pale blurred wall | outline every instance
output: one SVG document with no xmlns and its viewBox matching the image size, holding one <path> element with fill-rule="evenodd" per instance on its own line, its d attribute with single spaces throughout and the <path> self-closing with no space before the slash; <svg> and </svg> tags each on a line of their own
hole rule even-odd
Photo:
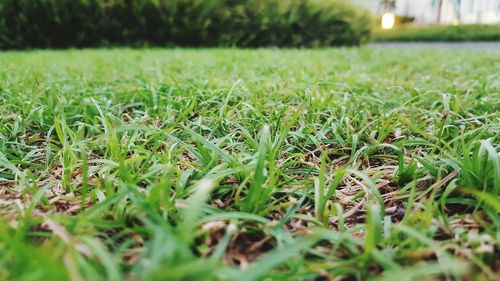
<svg viewBox="0 0 500 281">
<path fill-rule="evenodd" d="M 443 0 L 440 17 L 438 16 L 439 8 L 439 0 L 393 0 L 395 3 L 395 9 L 391 11 L 384 10 L 382 3 L 384 0 L 351 0 L 354 2 L 359 3 L 365 6 L 375 14 L 381 14 L 385 12 L 392 12 L 398 15 L 415 17 L 415 23 L 427 24 L 432 23 L 452 24 L 455 23 L 478 23 L 491 24 L 500 23 L 500 0 Z"/>
</svg>

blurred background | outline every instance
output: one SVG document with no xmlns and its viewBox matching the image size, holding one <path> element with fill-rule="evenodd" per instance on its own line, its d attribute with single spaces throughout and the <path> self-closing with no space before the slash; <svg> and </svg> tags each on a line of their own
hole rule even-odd
<svg viewBox="0 0 500 281">
<path fill-rule="evenodd" d="M 497 48 L 500 37 L 500 0 L 380 0 L 355 0 L 356 3 L 370 10 L 375 17 L 377 23 L 374 27 L 371 40 L 381 42 L 470 42 L 487 41 L 490 47 Z"/>
<path fill-rule="evenodd" d="M 500 0 L 263 0 L 0 0 L 0 49 L 67 48 L 127 46 L 134 47 L 241 47 L 245 48 L 268 47 L 287 47 L 298 48 L 345 46 L 357 46 L 376 41 L 500 41 Z"/>
<path fill-rule="evenodd" d="M 381 16 L 385 13 L 392 13 L 400 17 L 406 18 L 413 23 L 420 24 L 496 24 L 500 23 L 500 0 L 357 0 L 358 3 L 368 8 L 373 13 Z"/>
</svg>

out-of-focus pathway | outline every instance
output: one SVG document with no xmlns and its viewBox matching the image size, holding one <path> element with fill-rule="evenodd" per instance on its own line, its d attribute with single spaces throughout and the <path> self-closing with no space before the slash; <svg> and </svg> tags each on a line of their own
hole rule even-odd
<svg viewBox="0 0 500 281">
<path fill-rule="evenodd" d="M 500 51 L 500 41 L 496 41 L 494 42 L 382 42 L 374 43 L 367 45 L 371 48 L 382 49 L 398 48 L 405 49 L 456 49 L 473 50 L 477 50 Z"/>
</svg>

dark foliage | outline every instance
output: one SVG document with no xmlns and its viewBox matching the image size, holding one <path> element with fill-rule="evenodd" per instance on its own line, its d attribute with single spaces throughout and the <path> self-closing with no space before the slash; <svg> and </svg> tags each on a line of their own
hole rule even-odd
<svg viewBox="0 0 500 281">
<path fill-rule="evenodd" d="M 102 0 L 0 0 L 0 49 L 29 48 L 57 48 L 120 45 L 133 46 L 229 46 L 254 47 L 267 46 L 310 47 L 340 45 L 358 45 L 367 40 L 370 32 L 370 18 L 368 13 L 342 0 Z"/>
</svg>

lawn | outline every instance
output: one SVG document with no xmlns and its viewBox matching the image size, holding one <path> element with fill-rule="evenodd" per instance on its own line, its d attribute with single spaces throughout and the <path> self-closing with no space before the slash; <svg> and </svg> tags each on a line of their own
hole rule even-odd
<svg viewBox="0 0 500 281">
<path fill-rule="evenodd" d="M 281 50 L 238 50 L 206 49 L 192 50 L 132 49 L 0 52 L 0 280 L 434 280 L 498 280 L 500 272 L 500 144 L 500 53 L 451 50 L 378 50 L 359 49 Z"/>
</svg>

